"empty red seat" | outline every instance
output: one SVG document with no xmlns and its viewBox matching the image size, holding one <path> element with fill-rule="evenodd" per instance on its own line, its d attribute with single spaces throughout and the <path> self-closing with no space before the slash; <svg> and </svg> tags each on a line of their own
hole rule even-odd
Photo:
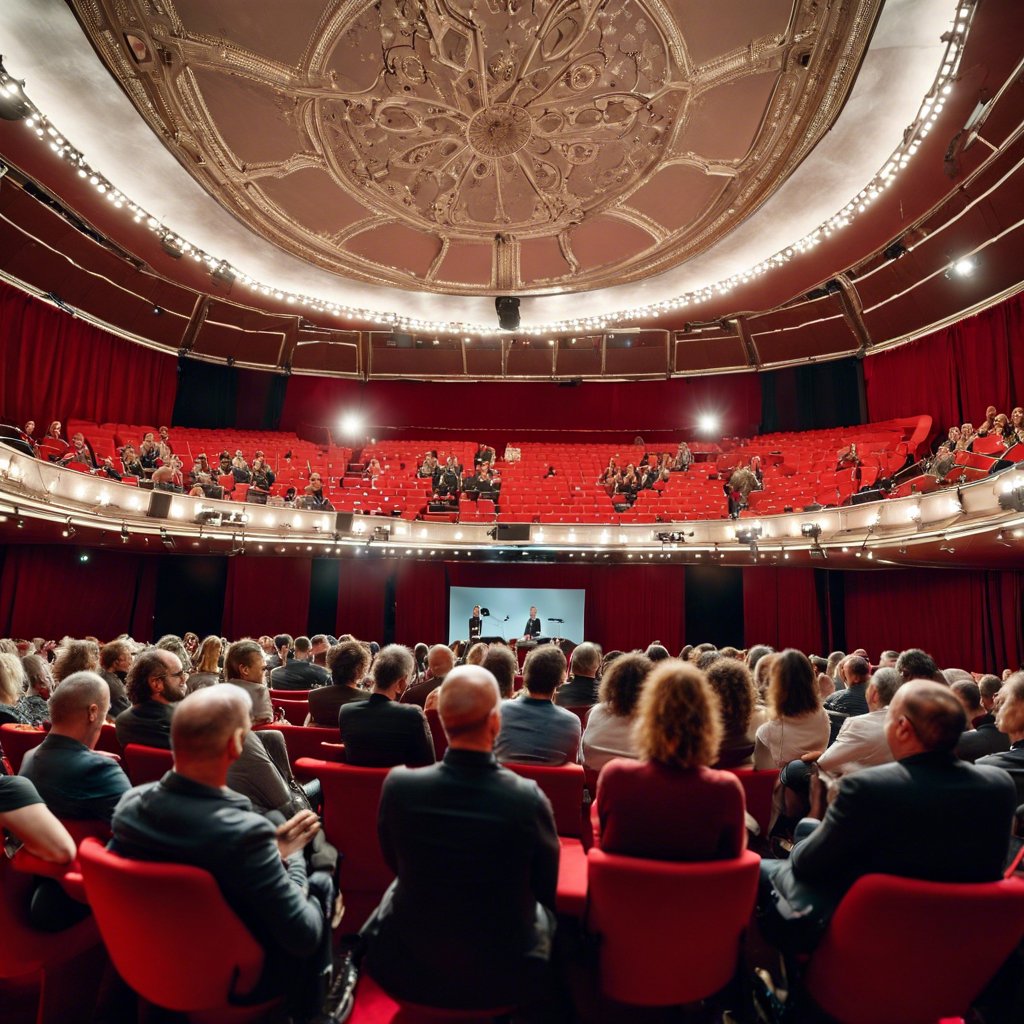
<svg viewBox="0 0 1024 1024">
<path fill-rule="evenodd" d="M 129 743 L 123 749 L 122 758 L 125 771 L 134 786 L 160 780 L 166 772 L 173 768 L 173 756 L 171 750 Z"/>
</svg>

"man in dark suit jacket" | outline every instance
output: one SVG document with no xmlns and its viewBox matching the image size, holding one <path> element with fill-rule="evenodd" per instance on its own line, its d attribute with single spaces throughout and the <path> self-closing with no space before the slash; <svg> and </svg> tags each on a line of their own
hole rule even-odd
<svg viewBox="0 0 1024 1024">
<path fill-rule="evenodd" d="M 1024 805 L 1024 671 L 1011 675 L 997 695 L 995 727 L 1009 740 L 1009 749 L 979 758 L 975 764 L 999 768 L 1009 773 L 1016 786 L 1018 806 Z"/>
<path fill-rule="evenodd" d="M 327 665 L 331 680 L 330 684 L 313 690 L 309 696 L 309 714 L 305 724 L 335 728 L 338 722 L 339 711 L 343 705 L 356 701 L 365 701 L 370 697 L 369 691 L 359 688 L 359 684 L 363 679 L 370 665 L 370 651 L 358 641 L 350 640 L 332 646 L 328 652 Z"/>
<path fill-rule="evenodd" d="M 806 818 L 797 829 L 798 842 L 788 861 L 763 861 L 760 903 L 767 931 L 784 950 L 813 946 L 821 934 L 803 922 L 779 916 L 778 906 L 786 904 L 805 913 L 822 929 L 838 902 L 858 878 L 869 873 L 882 873 L 925 880 L 953 882 L 991 882 L 1001 878 L 1016 802 L 1015 788 L 1006 773 L 994 768 L 973 766 L 956 759 L 953 751 L 966 722 L 963 709 L 947 687 L 919 679 L 902 685 L 887 710 L 886 737 L 896 761 L 844 776 L 822 823 Z"/>
<path fill-rule="evenodd" d="M 428 722 L 422 708 L 414 704 L 400 704 L 399 700 L 413 674 L 415 665 L 411 652 L 401 645 L 393 644 L 382 649 L 375 660 L 372 669 L 374 688 L 368 700 L 345 704 L 339 711 L 339 728 L 347 763 L 369 767 L 389 767 L 398 765 L 421 766 L 435 763 L 435 753 Z"/>
<path fill-rule="evenodd" d="M 538 612 L 536 606 L 531 606 L 527 622 L 523 632 L 523 636 L 533 639 L 542 634 L 541 620 L 538 616 Z"/>
<path fill-rule="evenodd" d="M 294 640 L 294 657 L 286 663 L 272 670 L 270 674 L 271 680 L 270 685 L 272 689 L 295 690 L 307 690 L 326 685 L 330 680 L 330 676 L 325 668 L 315 665 L 312 660 L 312 645 L 309 637 L 301 636 Z"/>
<path fill-rule="evenodd" d="M 454 667 L 454 655 L 451 649 L 442 644 L 437 644 L 429 649 L 427 659 L 427 676 L 411 686 L 405 691 L 401 698 L 402 703 L 418 705 L 424 707 L 427 696 L 441 685 L 447 675 Z"/>
<path fill-rule="evenodd" d="M 109 709 L 110 693 L 105 681 L 95 673 L 84 671 L 67 676 L 49 698 L 49 710 L 52 727 L 43 742 L 25 755 L 20 774 L 32 781 L 47 806 L 57 818 L 100 820 L 108 823 L 120 798 L 132 785 L 116 760 L 93 751 Z"/>
<path fill-rule="evenodd" d="M 171 732 L 175 769 L 158 782 L 134 788 L 119 805 L 113 819 L 111 849 L 124 857 L 192 865 L 211 872 L 228 904 L 267 952 L 263 980 L 271 991 L 288 991 L 291 1012 L 305 1019 L 317 1009 L 323 997 L 331 965 L 329 921 L 334 900 L 333 885 L 329 872 L 307 872 L 303 850 L 320 828 L 315 813 L 305 810 L 278 825 L 254 813 L 248 799 L 226 787 L 228 768 L 240 756 L 249 727 L 251 698 L 239 687 L 221 685 L 198 689 L 176 711 Z M 201 927 L 201 908 L 196 908 L 196 926 Z"/>
<path fill-rule="evenodd" d="M 589 707 L 597 703 L 599 683 L 596 677 L 601 661 L 601 649 L 595 644 L 585 641 L 575 648 L 572 655 L 572 676 L 555 693 L 555 704 L 564 707 Z"/>
<path fill-rule="evenodd" d="M 1010 747 L 1010 738 L 997 728 L 995 715 L 987 712 L 982 705 L 980 690 L 977 683 L 972 680 L 964 679 L 952 682 L 950 689 L 964 707 L 968 722 L 968 727 L 961 736 L 955 751 L 959 758 L 973 763 L 985 755 L 1008 751 Z"/>
<path fill-rule="evenodd" d="M 560 849 L 549 803 L 536 785 L 498 766 L 491 750 L 500 726 L 499 696 L 494 677 L 478 666 L 464 666 L 451 672 L 440 695 L 439 712 L 450 744 L 441 764 L 416 771 L 396 767 L 384 782 L 377 826 L 384 855 L 397 877 L 362 932 L 369 945 L 367 968 L 390 995 L 424 1005 L 454 1009 L 493 1009 L 527 1000 L 546 970 L 554 924 L 554 904 Z"/>
<path fill-rule="evenodd" d="M 482 630 L 482 620 L 480 612 L 481 610 L 479 605 L 475 605 L 473 609 L 472 615 L 468 621 L 468 637 L 471 641 L 480 637 Z"/>
<path fill-rule="evenodd" d="M 130 743 L 165 748 L 170 746 L 171 719 L 177 705 L 187 694 L 187 676 L 177 655 L 169 651 L 151 648 L 137 658 L 128 675 L 126 689 L 132 706 L 117 716 L 115 726 L 118 743 L 123 747 Z"/>
</svg>

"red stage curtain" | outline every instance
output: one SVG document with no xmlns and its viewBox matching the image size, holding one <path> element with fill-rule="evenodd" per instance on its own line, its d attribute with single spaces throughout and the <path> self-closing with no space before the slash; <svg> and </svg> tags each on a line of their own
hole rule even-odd
<svg viewBox="0 0 1024 1024">
<path fill-rule="evenodd" d="M 116 337 L 9 286 L 0 284 L 0 411 L 5 419 L 21 424 L 33 418 L 41 435 L 52 420 L 65 421 L 72 417 L 101 422 L 169 424 L 176 390 L 176 358 Z"/>
<path fill-rule="evenodd" d="M 445 565 L 441 562 L 408 561 L 397 563 L 395 586 L 395 642 L 411 647 L 421 641 L 430 644 L 447 641 L 448 609 Z"/>
<path fill-rule="evenodd" d="M 743 600 L 744 642 L 747 647 L 757 644 L 767 644 L 778 650 L 793 646 L 806 653 L 829 653 L 822 651 L 823 617 L 816 589 L 814 568 L 745 567 L 743 571 Z"/>
<path fill-rule="evenodd" d="M 335 425 L 343 409 L 359 409 L 364 416 L 371 434 L 380 438 L 433 438 L 449 433 L 480 435 L 499 448 L 506 440 L 631 441 L 638 433 L 650 441 L 694 433 L 699 413 L 710 412 L 721 417 L 723 435 L 756 433 L 761 417 L 760 381 L 755 373 L 659 381 L 585 382 L 573 389 L 546 382 L 506 382 L 450 383 L 395 381 L 359 381 L 297 376 L 289 377 L 281 424 L 282 431 Z"/>
<path fill-rule="evenodd" d="M 93 634 L 104 643 L 125 631 L 140 640 L 152 640 L 159 556 L 91 549 L 89 562 L 80 562 L 78 549 L 72 546 L 12 545 L 7 550 L 0 581 L 0 636 L 28 639 L 38 635 L 52 640 L 67 635 L 78 638 Z"/>
<path fill-rule="evenodd" d="M 847 649 L 864 648 L 874 662 L 883 649 L 903 650 L 914 646 L 928 651 L 941 667 L 957 667 L 972 671 L 1001 672 L 1005 667 L 1018 668 L 1024 656 L 1024 573 L 917 569 L 844 574 Z"/>
<path fill-rule="evenodd" d="M 386 603 L 390 579 L 395 570 L 395 560 L 372 557 L 343 560 L 340 564 L 336 635 L 349 634 L 366 641 L 381 641 L 383 636 Z M 432 595 L 432 599 L 443 601 L 444 595 Z"/>
<path fill-rule="evenodd" d="M 868 357 L 863 364 L 870 420 L 879 420 L 922 413 L 930 414 L 943 434 L 949 426 L 969 421 L 976 426 L 983 419 L 986 407 L 991 404 L 1008 414 L 1014 406 L 1024 404 L 1024 294 L 1019 294 L 984 312 L 901 347 Z"/>
<path fill-rule="evenodd" d="M 264 558 L 245 556 L 230 558 L 229 563 L 222 627 L 223 635 L 233 639 L 290 632 L 293 637 L 306 632 L 309 613 L 311 578 L 311 559 L 295 557 Z"/>
</svg>

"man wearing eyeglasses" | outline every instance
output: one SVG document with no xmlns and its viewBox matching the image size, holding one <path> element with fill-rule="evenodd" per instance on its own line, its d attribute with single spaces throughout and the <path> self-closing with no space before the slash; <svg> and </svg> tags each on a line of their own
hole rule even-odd
<svg viewBox="0 0 1024 1024">
<path fill-rule="evenodd" d="M 188 675 L 177 655 L 167 650 L 151 648 L 137 658 L 127 677 L 126 689 L 133 706 L 120 714 L 115 721 L 117 740 L 122 747 L 130 743 L 169 749 L 171 721 L 175 706 L 187 695 L 186 686 Z"/>
<path fill-rule="evenodd" d="M 813 949 L 839 901 L 860 876 L 875 873 L 942 882 L 989 882 L 1001 878 L 1016 805 L 1016 790 L 1008 774 L 1000 769 L 966 764 L 953 753 L 967 722 L 963 708 L 947 686 L 919 679 L 902 684 L 888 707 L 884 733 L 895 761 L 845 775 L 823 820 L 804 819 L 796 829 L 796 844 L 788 861 L 763 861 L 759 908 L 766 933 L 785 951 Z"/>
</svg>

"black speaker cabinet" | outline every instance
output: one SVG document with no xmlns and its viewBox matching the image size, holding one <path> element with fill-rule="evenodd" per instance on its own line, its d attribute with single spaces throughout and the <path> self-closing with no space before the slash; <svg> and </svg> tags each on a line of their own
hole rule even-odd
<svg viewBox="0 0 1024 1024">
<path fill-rule="evenodd" d="M 169 517 L 171 503 L 173 495 L 171 491 L 153 490 L 150 494 L 150 498 L 146 516 L 154 518 L 165 519 Z"/>
<path fill-rule="evenodd" d="M 352 532 L 354 516 L 353 513 L 339 512 L 336 515 L 336 532 L 341 533 L 348 533 Z"/>
<path fill-rule="evenodd" d="M 502 524 L 498 523 L 495 528 L 495 540 L 499 542 L 518 542 L 529 541 L 531 536 L 531 528 L 530 524 Z"/>
</svg>

